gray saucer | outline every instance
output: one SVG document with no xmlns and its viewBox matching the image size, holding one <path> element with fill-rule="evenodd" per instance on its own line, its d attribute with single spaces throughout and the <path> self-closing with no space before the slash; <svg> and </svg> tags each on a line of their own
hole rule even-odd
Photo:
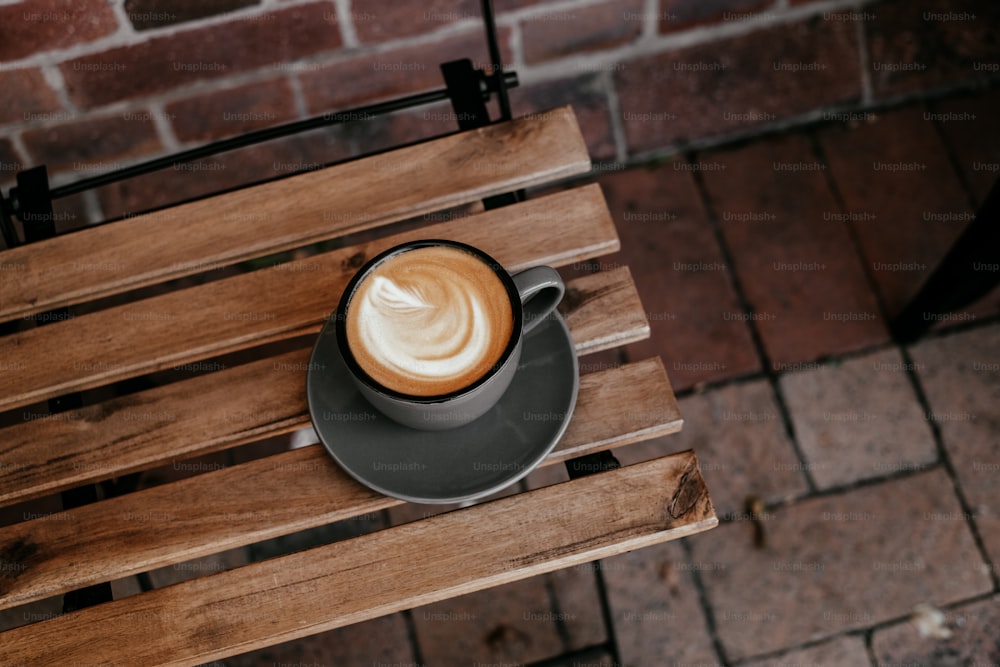
<svg viewBox="0 0 1000 667">
<path fill-rule="evenodd" d="M 340 354 L 332 321 L 325 323 L 313 350 L 307 374 L 307 401 L 313 425 L 323 445 L 342 468 L 357 481 L 385 495 L 417 503 L 456 503 L 480 498 L 495 493 L 525 476 L 551 452 L 567 427 L 576 402 L 579 384 L 577 357 L 567 326 L 557 312 L 525 337 L 518 373 L 499 403 L 483 416 L 463 427 L 442 431 L 420 431 L 399 425 L 373 408 L 356 390 Z"/>
</svg>

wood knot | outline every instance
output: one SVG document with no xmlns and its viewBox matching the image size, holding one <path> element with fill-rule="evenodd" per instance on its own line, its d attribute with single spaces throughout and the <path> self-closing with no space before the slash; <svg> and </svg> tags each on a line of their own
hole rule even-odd
<svg viewBox="0 0 1000 667">
<path fill-rule="evenodd" d="M 669 515 L 674 519 L 680 519 L 694 509 L 702 495 L 703 486 L 695 468 L 691 467 L 680 478 L 679 487 L 673 496 L 668 508 Z"/>
<path fill-rule="evenodd" d="M 5 594 L 10 588 L 7 584 L 14 581 L 27 570 L 26 562 L 34 556 L 38 550 L 37 544 L 27 541 L 23 538 L 19 538 L 0 549 L 0 594 Z"/>
<path fill-rule="evenodd" d="M 345 269 L 358 269 L 366 262 L 366 256 L 363 251 L 359 251 L 351 256 L 342 263 L 342 267 Z"/>
</svg>

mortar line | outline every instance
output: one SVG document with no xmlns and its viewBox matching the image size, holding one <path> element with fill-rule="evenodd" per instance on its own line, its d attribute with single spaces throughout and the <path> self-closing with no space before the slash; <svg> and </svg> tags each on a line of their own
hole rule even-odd
<svg viewBox="0 0 1000 667">
<path fill-rule="evenodd" d="M 746 323 L 754 346 L 771 390 L 772 396 L 781 418 L 785 433 L 799 461 L 803 464 L 801 472 L 807 483 L 810 493 L 816 491 L 817 487 L 808 465 L 808 460 L 804 455 L 796 436 L 790 410 L 780 389 L 779 377 L 774 368 L 770 356 L 765 348 L 760 331 L 754 319 L 750 317 Z M 719 218 L 709 197 L 702 173 L 698 170 L 691 171 L 704 210 L 723 258 L 724 263 L 731 268 L 729 282 L 737 299 L 739 306 L 744 313 L 752 314 L 756 311 L 750 304 L 737 271 L 733 252 L 726 241 L 719 222 Z M 694 154 L 688 154 L 688 164 L 694 164 Z"/>
<path fill-rule="evenodd" d="M 719 635 L 713 607 L 711 605 L 705 585 L 701 578 L 701 574 L 697 567 L 692 567 L 689 573 L 695 588 L 704 617 L 708 634 L 717 657 L 722 665 L 727 665 L 731 664 Z M 693 550 L 688 539 L 680 539 L 680 545 L 687 557 L 688 561 L 693 563 Z"/>
</svg>

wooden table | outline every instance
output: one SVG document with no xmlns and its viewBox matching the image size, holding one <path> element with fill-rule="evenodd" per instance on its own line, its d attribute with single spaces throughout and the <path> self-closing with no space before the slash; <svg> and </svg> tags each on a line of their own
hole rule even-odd
<svg viewBox="0 0 1000 667">
<path fill-rule="evenodd" d="M 0 428 L 0 504 L 11 505 L 308 427 L 304 380 L 311 343 L 354 270 L 380 250 L 416 238 L 450 238 L 481 247 L 512 271 L 538 264 L 562 266 L 619 250 L 618 238 L 599 186 L 587 185 L 437 224 L 388 229 L 381 236 L 293 262 L 129 301 L 125 292 L 323 240 L 335 238 L 589 171 L 589 157 L 571 108 L 562 108 L 123 220 L 0 253 L 0 322 L 118 295 L 117 303 L 60 321 L 0 337 L 0 411 L 36 412 L 38 402 L 242 350 L 252 350 L 249 362 L 82 406 L 56 418 L 34 419 Z M 3 664 L 197 664 L 703 531 L 718 524 L 694 454 L 688 451 L 463 508 L 334 543 L 204 576 L 42 620 L 0 634 Z M 314 444 L 65 510 L 58 521 L 34 516 L 0 529 L 0 609 L 14 606 L 403 504 L 365 488 L 341 471 L 322 447 Z M 675 432 L 683 422 L 661 359 L 653 358 L 583 375 L 573 421 L 544 466 Z M 572 279 L 562 309 L 579 356 L 618 346 L 650 335 L 644 312 L 627 267 Z M 301 338 L 299 348 L 266 357 L 264 343 Z"/>
</svg>

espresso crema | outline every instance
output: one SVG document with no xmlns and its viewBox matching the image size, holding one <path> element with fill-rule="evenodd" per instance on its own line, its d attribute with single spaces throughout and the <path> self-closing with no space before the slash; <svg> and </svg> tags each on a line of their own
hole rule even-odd
<svg viewBox="0 0 1000 667">
<path fill-rule="evenodd" d="M 513 333 L 513 312 L 506 287 L 491 267 L 476 255 L 454 247 L 442 246 L 417 247 L 391 257 L 374 267 L 357 287 L 347 308 L 346 323 L 348 344 L 358 364 L 376 382 L 399 393 L 423 397 L 449 394 L 469 386 L 491 371 L 500 359 Z"/>
</svg>

